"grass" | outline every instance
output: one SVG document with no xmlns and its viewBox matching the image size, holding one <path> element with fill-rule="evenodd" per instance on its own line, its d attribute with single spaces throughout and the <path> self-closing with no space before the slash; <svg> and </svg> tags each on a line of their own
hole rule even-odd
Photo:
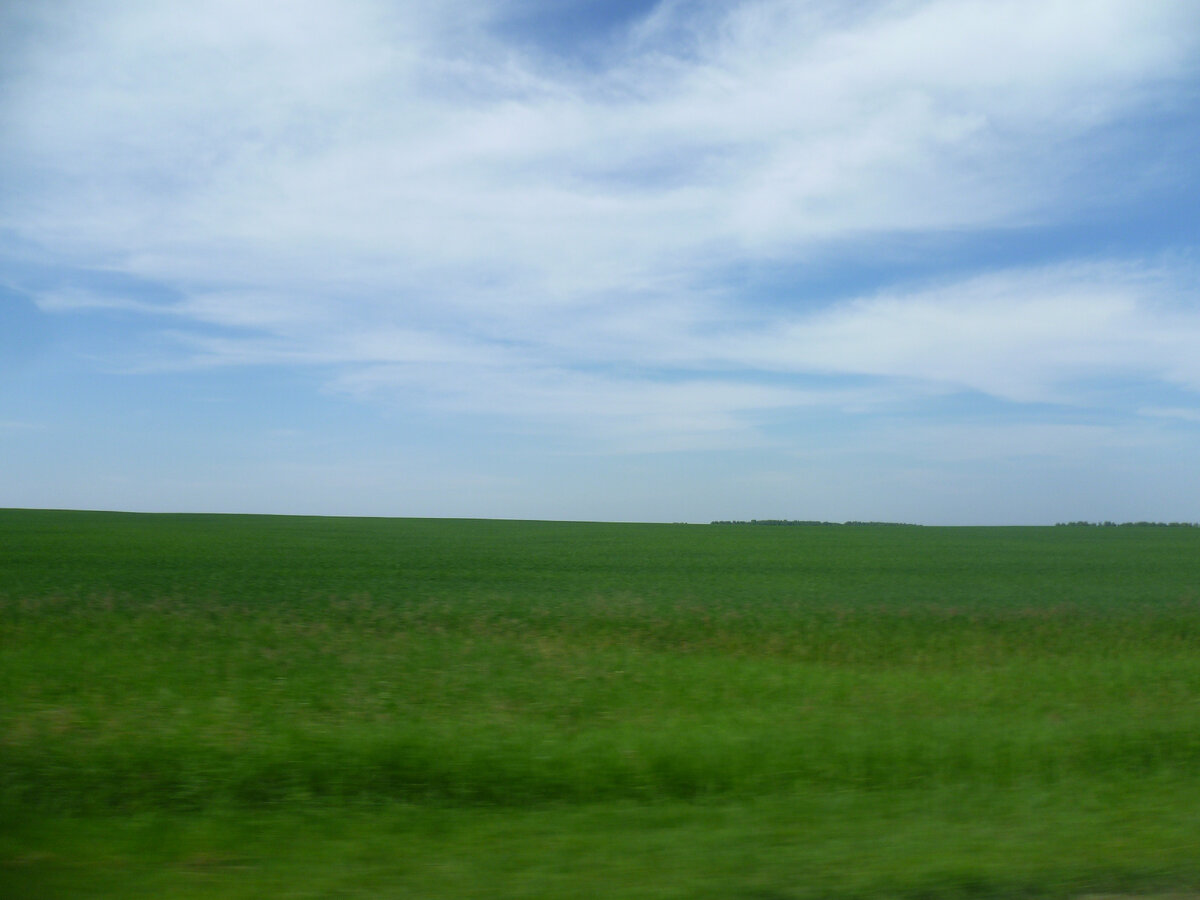
<svg viewBox="0 0 1200 900">
<path fill-rule="evenodd" d="M 1200 879 L 1200 529 L 802 527 L 680 526 L 0 511 L 0 885 L 47 895 L 145 896 L 588 896 L 695 897 L 1040 896 L 1195 889 Z"/>
</svg>

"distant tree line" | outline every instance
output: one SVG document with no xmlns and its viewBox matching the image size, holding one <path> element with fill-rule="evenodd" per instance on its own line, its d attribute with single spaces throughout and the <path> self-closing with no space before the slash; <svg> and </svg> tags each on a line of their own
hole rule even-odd
<svg viewBox="0 0 1200 900">
<path fill-rule="evenodd" d="M 907 523 L 869 521 L 860 521 L 854 520 L 842 522 L 837 522 L 810 520 L 753 519 L 751 520 L 717 520 L 709 523 L 715 525 L 755 525 L 778 526 L 903 526 Z"/>
<path fill-rule="evenodd" d="M 802 526 L 893 526 L 916 527 L 907 523 L 853 520 L 841 522 L 810 520 L 764 519 L 753 519 L 749 520 L 714 520 L 709 524 L 716 525 Z M 1112 521 L 1094 522 L 1081 520 L 1077 521 L 1055 523 L 1057 527 L 1136 527 L 1191 528 L 1200 527 L 1200 523 L 1188 522 L 1157 522 L 1153 521 L 1119 522 Z"/>
<path fill-rule="evenodd" d="M 1112 521 L 1092 522 L 1081 520 L 1077 521 L 1056 523 L 1056 527 L 1077 527 L 1081 526 L 1092 527 L 1178 527 L 1189 528 L 1200 527 L 1200 523 L 1186 522 L 1160 522 L 1148 521 L 1126 522 L 1117 523 Z"/>
</svg>

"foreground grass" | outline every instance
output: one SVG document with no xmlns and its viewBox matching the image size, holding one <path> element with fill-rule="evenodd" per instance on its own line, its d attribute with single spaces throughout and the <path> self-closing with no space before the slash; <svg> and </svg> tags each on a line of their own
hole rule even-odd
<svg viewBox="0 0 1200 900">
<path fill-rule="evenodd" d="M 1132 796 L 1101 792 L 985 791 L 822 792 L 745 800 L 632 804 L 628 802 L 512 809 L 398 805 L 372 809 L 348 807 L 214 812 L 192 815 L 144 813 L 121 817 L 29 821 L 19 838 L 0 838 L 0 890 L 5 896 L 70 897 L 106 896 L 203 898 L 316 897 L 677 898 L 859 898 L 1075 897 L 1099 894 L 1165 894 L 1200 882 L 1194 798 L 1185 798 L 1163 785 L 1151 785 Z"/>
<path fill-rule="evenodd" d="M 715 897 L 1058 895 L 1186 888 L 1200 883 L 1200 534 L 1194 529 L 1071 529 L 761 528 L 129 515 L 3 511 L 0 523 L 0 880 L 34 895 L 319 896 L 580 896 Z"/>
</svg>

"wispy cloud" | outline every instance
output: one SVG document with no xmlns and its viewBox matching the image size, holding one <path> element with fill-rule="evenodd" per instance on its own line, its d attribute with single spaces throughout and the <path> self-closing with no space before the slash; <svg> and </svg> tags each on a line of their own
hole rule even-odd
<svg viewBox="0 0 1200 900">
<path fill-rule="evenodd" d="M 602 71 L 566 72 L 486 38 L 485 21 L 449 29 L 462 9 L 368 3 L 302 3 L 286 18 L 210 2 L 170 11 L 153 4 L 78 4 L 74 30 L 56 29 L 10 92 L 7 164 L 51 175 L 10 196 L 6 225 L 91 263 L 113 265 L 149 277 L 196 283 L 342 283 L 356 290 L 380 284 L 419 301 L 557 303 L 697 278 L 696 268 L 747 253 L 790 256 L 815 242 L 852 238 L 871 231 L 910 231 L 1007 223 L 1054 215 L 1073 156 L 1094 132 L 1186 72 L 1195 59 L 1196 19 L 1180 4 L 1111 1 L 1093 4 L 1000 0 L 988 3 L 863 4 L 846 14 L 842 4 L 750 3 L 718 8 L 665 7 L 660 17 L 684 21 L 693 38 L 655 43 L 644 33 Z"/>
<path fill-rule="evenodd" d="M 1063 222 L 1119 197 L 1176 174 L 1167 165 L 1114 175 L 1112 128 L 1149 109 L 1170 109 L 1200 60 L 1200 19 L 1189 5 L 1163 0 L 928 0 L 924 2 L 665 2 L 614 32 L 607 50 L 585 66 L 536 41 L 507 42 L 498 28 L 511 4 L 304 1 L 279 9 L 211 0 L 181 7 L 147 2 L 76 3 L 18 17 L 9 40 L 22 61 L 7 77 L 0 164 L 12 175 L 0 202 L 0 228 L 40 248 L 79 282 L 36 293 L 40 309 L 67 316 L 114 311 L 157 316 L 154 366 L 297 365 L 324 367 L 328 388 L 375 400 L 546 425 L 635 448 L 761 444 L 774 423 L 817 409 L 857 413 L 974 391 L 1005 402 L 1088 406 L 1101 380 L 1128 376 L 1188 391 L 1200 390 L 1194 263 L 1185 258 L 1086 260 L 973 272 L 828 299 L 783 284 L 768 298 L 746 295 L 737 267 L 812 265 L 831 258 L 866 259 L 899 235 L 931 240 Z M 132 287 L 118 292 L 88 282 L 90 272 L 120 273 Z"/>
<path fill-rule="evenodd" d="M 1193 390 L 1200 388 L 1193 349 L 1200 340 L 1200 311 L 1189 301 L 1196 288 L 1195 273 L 1107 263 L 997 272 L 925 290 L 885 293 L 848 302 L 808 315 L 777 321 L 769 334 L 720 343 L 746 365 L 783 370 L 884 376 L 930 382 L 1020 402 L 1079 402 L 1079 382 L 1098 377 L 1130 375 L 1175 383 Z"/>
<path fill-rule="evenodd" d="M 1200 392 L 1200 311 L 1190 302 L 1197 280 L 1189 267 L 1156 267 L 1127 263 L 1095 263 L 1004 271 L 907 291 L 893 290 L 807 309 L 741 314 L 733 300 L 662 306 L 639 315 L 619 303 L 577 309 L 564 319 L 547 313 L 474 319 L 459 314 L 418 329 L 393 323 L 385 316 L 298 316 L 305 303 L 252 303 L 220 315 L 230 297 L 189 299 L 172 308 L 179 317 L 237 327 L 221 336 L 175 331 L 179 349 L 172 366 L 309 365 L 331 367 L 330 387 L 359 396 L 455 412 L 506 416 L 579 430 L 591 440 L 604 433 L 627 442 L 631 428 L 649 434 L 713 435 L 722 433 L 742 443 L 764 423 L 819 407 L 859 415 L 957 392 L 979 393 L 1005 402 L 1112 408 L 1115 400 L 1102 383 L 1131 378 Z"/>
</svg>

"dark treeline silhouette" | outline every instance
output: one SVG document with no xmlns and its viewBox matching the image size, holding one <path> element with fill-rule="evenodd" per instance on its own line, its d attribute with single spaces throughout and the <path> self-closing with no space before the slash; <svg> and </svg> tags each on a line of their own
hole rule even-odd
<svg viewBox="0 0 1200 900">
<path fill-rule="evenodd" d="M 1116 523 L 1112 521 L 1092 522 L 1078 521 L 1056 523 L 1056 527 L 1078 527 L 1082 526 L 1089 527 L 1178 527 L 1189 528 L 1200 527 L 1200 523 L 1186 522 L 1164 522 L 1144 521 Z"/>
<path fill-rule="evenodd" d="M 749 520 L 714 520 L 709 524 L 716 525 L 799 526 L 892 526 L 915 527 L 908 523 L 873 521 L 858 521 L 854 520 L 841 522 L 810 520 L 762 519 Z M 1119 522 L 1108 521 L 1096 522 L 1081 521 L 1058 522 L 1054 527 L 1149 527 L 1172 528 L 1193 528 L 1200 527 L 1200 523 L 1188 522 L 1157 522 L 1153 521 Z"/>
</svg>

